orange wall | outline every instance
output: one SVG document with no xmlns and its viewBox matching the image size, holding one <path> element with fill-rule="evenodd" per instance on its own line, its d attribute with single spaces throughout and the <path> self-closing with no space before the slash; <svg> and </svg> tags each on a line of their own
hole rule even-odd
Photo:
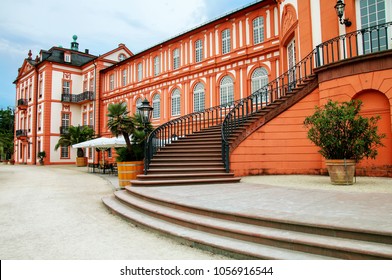
<svg viewBox="0 0 392 280">
<path fill-rule="evenodd" d="M 303 125 L 305 117 L 311 115 L 314 111 L 315 106 L 319 104 L 319 94 L 317 88 L 315 91 L 252 134 L 233 151 L 230 158 L 231 163 L 230 168 L 237 176 L 241 176 L 263 174 L 319 174 L 319 170 L 322 166 L 322 158 L 317 152 L 318 149 L 307 139 L 307 133 Z"/>
</svg>

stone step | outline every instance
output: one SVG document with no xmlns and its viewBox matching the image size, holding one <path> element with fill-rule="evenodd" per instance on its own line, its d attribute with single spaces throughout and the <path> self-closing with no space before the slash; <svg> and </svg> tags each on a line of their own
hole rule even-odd
<svg viewBox="0 0 392 280">
<path fill-rule="evenodd" d="M 142 180 L 131 180 L 130 182 L 132 186 L 146 187 L 171 186 L 184 185 L 207 184 L 220 184 L 235 183 L 240 182 L 241 178 L 234 177 L 224 178 L 210 178 L 206 177 L 202 178 L 194 178 L 191 176 L 189 176 L 185 178 L 173 179 L 151 180 L 147 178 Z"/>
<path fill-rule="evenodd" d="M 211 173 L 205 172 L 194 172 L 180 173 L 176 173 L 172 172 L 174 173 L 157 174 L 139 175 L 137 177 L 138 180 L 151 180 L 149 181 L 156 180 L 177 180 L 186 178 L 188 179 L 219 178 L 223 178 L 234 177 L 234 173 L 227 173 L 223 172 L 217 173 L 209 172 Z"/>
<path fill-rule="evenodd" d="M 150 216 L 125 205 L 113 196 L 102 198 L 103 202 L 111 211 L 120 215 L 134 223 L 165 234 L 176 239 L 180 239 L 184 243 L 190 246 L 205 249 L 215 253 L 219 253 L 233 258 L 244 259 L 295 260 L 331 259 L 332 258 L 322 257 L 316 255 L 268 246 L 222 236 L 201 231 L 175 224 Z"/>
<path fill-rule="evenodd" d="M 195 167 L 189 168 L 184 167 L 170 168 L 171 169 L 165 168 L 155 168 L 155 167 L 148 170 L 148 174 L 170 174 L 181 173 L 192 174 L 197 172 L 204 173 L 220 173 L 225 172 L 225 168 L 223 167 L 213 167 L 207 168 L 205 166 L 197 168 Z"/>
</svg>

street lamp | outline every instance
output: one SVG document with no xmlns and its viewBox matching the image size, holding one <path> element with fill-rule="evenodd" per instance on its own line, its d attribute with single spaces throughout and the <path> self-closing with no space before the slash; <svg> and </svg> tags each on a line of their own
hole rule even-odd
<svg viewBox="0 0 392 280">
<path fill-rule="evenodd" d="M 144 127 L 144 131 L 147 138 L 148 129 L 147 126 L 150 122 L 152 115 L 153 108 L 154 107 L 150 106 L 149 101 L 145 98 L 141 105 L 138 107 L 137 108 L 142 118 L 142 120 Z M 144 166 L 144 173 L 146 176 L 147 172 L 148 161 L 147 159 L 148 151 L 148 147 L 145 142 L 144 147 L 144 159 L 145 157 Z"/>
<path fill-rule="evenodd" d="M 149 101 L 145 98 L 141 105 L 138 107 L 137 108 L 142 118 L 143 125 L 146 127 L 146 125 L 150 122 L 152 115 L 153 107 L 150 106 Z"/>
<path fill-rule="evenodd" d="M 336 11 L 337 15 L 339 19 L 340 24 L 347 26 L 345 27 L 350 27 L 352 25 L 351 21 L 348 20 L 350 19 L 342 19 L 344 12 L 346 4 L 341 0 L 338 0 L 335 6 L 334 7 Z"/>
</svg>

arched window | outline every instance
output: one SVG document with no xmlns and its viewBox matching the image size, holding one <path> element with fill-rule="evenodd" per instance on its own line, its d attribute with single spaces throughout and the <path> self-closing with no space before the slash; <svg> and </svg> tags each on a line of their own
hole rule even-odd
<svg viewBox="0 0 392 280">
<path fill-rule="evenodd" d="M 266 69 L 262 67 L 255 69 L 252 75 L 251 80 L 252 85 L 251 83 L 252 94 L 254 94 L 254 93 L 268 84 L 268 73 Z M 267 91 L 263 91 L 258 93 L 257 98 L 255 95 L 254 101 L 259 103 L 261 99 L 263 101 L 261 102 L 266 102 L 267 98 Z"/>
<path fill-rule="evenodd" d="M 254 44 L 258 44 L 264 41 L 264 19 L 263 17 L 259 17 L 253 20 L 253 38 Z"/>
<path fill-rule="evenodd" d="M 220 104 L 223 105 L 231 105 L 231 104 L 234 100 L 234 86 L 232 78 L 230 76 L 226 76 L 221 80 L 220 85 Z"/>
<path fill-rule="evenodd" d="M 153 97 L 152 105 L 153 109 L 153 118 L 160 118 L 160 102 L 161 104 L 160 97 L 160 96 L 161 95 L 157 94 Z"/>
<path fill-rule="evenodd" d="M 180 115 L 181 110 L 180 109 L 181 96 L 180 91 L 179 89 L 175 89 L 172 93 L 171 103 L 172 107 L 172 116 L 176 116 Z"/>
<path fill-rule="evenodd" d="M 205 89 L 203 84 L 202 83 L 198 83 L 194 88 L 194 101 L 194 112 L 196 112 L 201 111 L 205 109 Z"/>
<path fill-rule="evenodd" d="M 136 102 L 136 109 L 138 112 L 138 106 L 139 108 L 142 104 L 142 98 L 138 98 Z"/>
</svg>

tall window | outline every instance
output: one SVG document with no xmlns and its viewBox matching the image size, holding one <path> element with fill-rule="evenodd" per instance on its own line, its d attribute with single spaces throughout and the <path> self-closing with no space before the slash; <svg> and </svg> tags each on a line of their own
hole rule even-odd
<svg viewBox="0 0 392 280">
<path fill-rule="evenodd" d="M 91 110 L 89 113 L 89 125 L 94 125 L 93 120 L 94 120 L 93 117 L 93 113 Z"/>
<path fill-rule="evenodd" d="M 264 19 L 263 17 L 259 17 L 253 20 L 253 38 L 254 44 L 258 44 L 264 41 Z"/>
<path fill-rule="evenodd" d="M 221 80 L 220 85 L 220 104 L 223 105 L 231 105 L 231 104 L 234 100 L 234 86 L 232 78 L 230 76 L 226 76 Z"/>
<path fill-rule="evenodd" d="M 157 55 L 154 59 L 154 76 L 158 76 L 160 73 L 160 57 L 158 56 Z"/>
<path fill-rule="evenodd" d="M 152 107 L 153 105 L 153 118 L 160 118 L 160 96 L 161 95 L 157 94 L 153 97 Z"/>
<path fill-rule="evenodd" d="M 295 87 L 296 77 L 296 70 L 294 66 L 295 66 L 296 62 L 296 56 L 295 43 L 295 39 L 294 39 L 288 44 L 287 49 L 288 64 L 289 78 L 289 87 L 290 89 Z"/>
<path fill-rule="evenodd" d="M 109 77 L 109 90 L 114 90 L 114 74 L 111 74 Z"/>
<path fill-rule="evenodd" d="M 199 62 L 201 62 L 203 59 L 203 41 L 201 40 L 197 40 L 195 43 L 195 57 L 196 63 Z"/>
<path fill-rule="evenodd" d="M 254 94 L 254 93 L 268 84 L 268 74 L 266 69 L 262 67 L 255 69 L 252 75 L 251 80 L 252 86 L 251 84 L 252 90 L 252 94 Z M 267 91 L 264 91 L 257 93 L 253 100 L 258 103 L 261 102 L 266 102 L 267 98 Z"/>
<path fill-rule="evenodd" d="M 225 54 L 230 52 L 231 50 L 231 34 L 230 29 L 224 29 L 222 33 L 222 54 Z"/>
<path fill-rule="evenodd" d="M 65 94 L 70 94 L 70 81 L 68 81 L 64 80 L 63 83 L 62 93 Z"/>
<path fill-rule="evenodd" d="M 142 105 L 142 99 L 140 98 L 138 98 L 136 102 L 136 109 Z"/>
<path fill-rule="evenodd" d="M 194 112 L 196 112 L 201 111 L 205 109 L 205 89 L 203 84 L 201 83 L 199 83 L 195 86 L 194 91 Z"/>
<path fill-rule="evenodd" d="M 62 113 L 61 126 L 65 128 L 68 128 L 70 125 L 70 113 Z"/>
<path fill-rule="evenodd" d="M 178 48 L 173 51 L 173 70 L 178 69 L 180 66 L 180 50 Z"/>
<path fill-rule="evenodd" d="M 126 86 L 127 84 L 127 69 L 123 69 L 122 72 L 122 86 Z"/>
<path fill-rule="evenodd" d="M 360 10 L 361 24 L 361 28 L 365 28 L 378 25 L 386 22 L 386 9 L 385 0 L 360 0 Z M 384 50 L 387 48 L 387 34 L 386 29 L 380 29 L 379 31 L 375 31 L 370 34 L 366 33 L 364 36 L 364 53 L 370 53 L 375 51 Z"/>
<path fill-rule="evenodd" d="M 137 66 L 138 76 L 137 78 L 138 82 L 142 81 L 143 77 L 143 68 L 142 63 L 139 63 Z"/>
<path fill-rule="evenodd" d="M 42 75 L 40 75 L 39 86 L 39 98 L 41 98 L 43 94 L 43 82 Z"/>
<path fill-rule="evenodd" d="M 69 147 L 67 146 L 61 146 L 61 158 L 69 158 Z"/>
<path fill-rule="evenodd" d="M 172 106 L 172 116 L 176 116 L 180 115 L 180 108 L 181 96 L 180 91 L 179 89 L 175 89 L 172 93 L 172 98 L 171 102 Z"/>
</svg>

